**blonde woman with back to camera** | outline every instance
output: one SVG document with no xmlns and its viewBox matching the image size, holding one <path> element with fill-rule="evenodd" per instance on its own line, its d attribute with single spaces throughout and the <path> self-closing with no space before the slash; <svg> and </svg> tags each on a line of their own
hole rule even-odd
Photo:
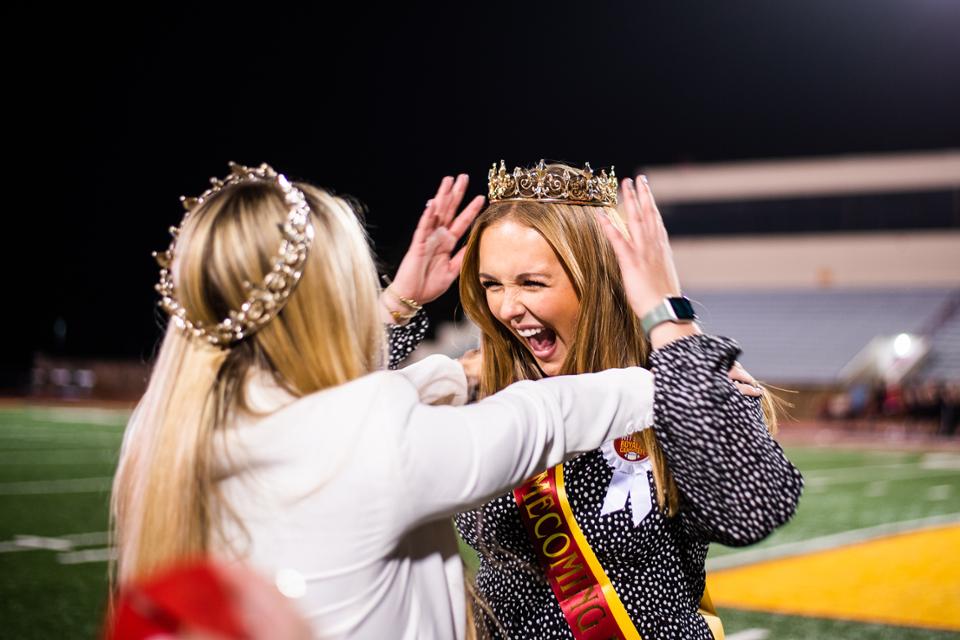
<svg viewBox="0 0 960 640">
<path fill-rule="evenodd" d="M 197 199 L 184 201 L 188 211 L 168 250 L 161 254 L 160 304 L 171 316 L 146 393 L 128 424 L 114 486 L 113 511 L 119 584 L 145 577 L 171 564 L 203 554 L 246 562 L 264 575 L 299 582 L 296 604 L 318 638 L 463 638 L 467 632 L 462 567 L 449 517 L 478 506 L 539 471 L 637 429 L 653 407 L 653 375 L 639 366 L 512 385 L 474 405 L 460 406 L 467 396 L 467 381 L 460 363 L 437 355 L 400 371 L 387 371 L 383 317 L 404 321 L 423 302 L 439 295 L 456 276 L 462 255 L 451 251 L 483 202 L 479 198 L 455 216 L 467 180 L 446 178 L 425 211 L 393 285 L 381 292 L 367 238 L 356 214 L 344 200 L 309 184 L 289 182 L 265 164 L 256 169 L 234 165 L 230 174 Z"/>
</svg>

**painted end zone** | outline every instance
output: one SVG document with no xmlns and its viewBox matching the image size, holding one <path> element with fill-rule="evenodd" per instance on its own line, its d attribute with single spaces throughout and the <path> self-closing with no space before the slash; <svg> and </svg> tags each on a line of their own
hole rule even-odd
<svg viewBox="0 0 960 640">
<path fill-rule="evenodd" d="M 714 602 L 720 606 L 788 614 L 960 631 L 960 525 L 953 525 L 905 533 L 814 553 L 758 563 L 744 567 L 710 572 L 708 582 Z"/>
</svg>

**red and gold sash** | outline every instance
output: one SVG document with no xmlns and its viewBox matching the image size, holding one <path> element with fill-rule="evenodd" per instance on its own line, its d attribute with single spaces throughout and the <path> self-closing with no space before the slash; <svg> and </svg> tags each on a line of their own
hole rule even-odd
<svg viewBox="0 0 960 640">
<path fill-rule="evenodd" d="M 558 465 L 534 477 L 513 491 L 520 515 L 543 569 L 571 630 L 576 640 L 642 640 L 613 586 L 574 518 L 565 490 L 562 465 Z M 705 590 L 700 612 L 705 618 L 716 640 L 723 640 L 723 630 L 709 597 Z"/>
</svg>

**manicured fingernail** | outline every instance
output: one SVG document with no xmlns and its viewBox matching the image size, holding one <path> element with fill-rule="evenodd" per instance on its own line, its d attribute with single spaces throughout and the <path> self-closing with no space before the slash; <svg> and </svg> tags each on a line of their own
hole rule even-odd
<svg viewBox="0 0 960 640">
<path fill-rule="evenodd" d="M 649 183 L 648 180 L 647 176 L 644 174 L 643 173 L 640 177 L 642 181 L 645 185 Z"/>
</svg>

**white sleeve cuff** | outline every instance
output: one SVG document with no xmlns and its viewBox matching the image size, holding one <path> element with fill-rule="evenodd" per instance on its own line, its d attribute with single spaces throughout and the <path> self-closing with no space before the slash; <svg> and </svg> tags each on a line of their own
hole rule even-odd
<svg viewBox="0 0 960 640">
<path fill-rule="evenodd" d="M 421 403 L 435 405 L 464 405 L 468 398 L 468 386 L 466 376 L 462 366 L 458 361 L 439 354 L 434 354 L 397 371 L 411 382 L 417 390 Z"/>
</svg>

